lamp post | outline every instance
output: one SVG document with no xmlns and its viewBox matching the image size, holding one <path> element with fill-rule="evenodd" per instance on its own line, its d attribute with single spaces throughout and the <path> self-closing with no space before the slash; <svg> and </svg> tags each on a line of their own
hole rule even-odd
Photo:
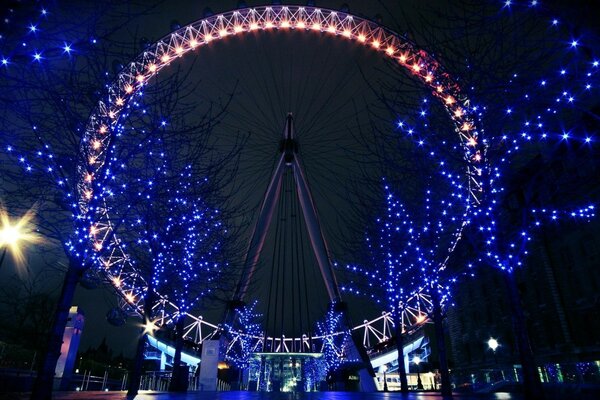
<svg viewBox="0 0 600 400">
<path fill-rule="evenodd" d="M 488 347 L 492 350 L 494 359 L 494 363 L 497 368 L 498 361 L 497 363 L 496 349 L 500 346 L 500 345 L 496 338 L 490 338 L 487 342 Z M 501 373 L 503 381 L 505 379 L 504 374 L 504 372 L 501 368 Z"/>
<path fill-rule="evenodd" d="M 383 390 L 384 392 L 388 392 L 388 388 L 386 376 L 387 366 L 385 365 L 384 364 L 381 368 L 383 372 L 383 382 L 384 380 Z"/>
<path fill-rule="evenodd" d="M 413 362 L 417 367 L 417 390 L 422 390 L 424 389 L 421 378 L 420 373 L 420 367 L 419 365 L 422 360 L 421 359 L 419 356 L 414 356 L 413 358 Z"/>
<path fill-rule="evenodd" d="M 2 253 L 0 256 L 0 268 L 2 267 L 7 251 L 10 248 L 12 256 L 19 262 L 22 261 L 23 257 L 21 245 L 23 242 L 27 242 L 31 243 L 39 241 L 39 237 L 31 228 L 30 222 L 33 217 L 33 213 L 31 209 L 15 222 L 8 215 L 4 209 L 0 208 L 0 248 L 2 248 Z"/>
</svg>

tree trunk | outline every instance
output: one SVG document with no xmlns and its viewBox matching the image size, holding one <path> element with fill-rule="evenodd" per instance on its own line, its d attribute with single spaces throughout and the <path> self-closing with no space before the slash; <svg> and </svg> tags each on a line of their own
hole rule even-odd
<svg viewBox="0 0 600 400">
<path fill-rule="evenodd" d="M 448 365 L 443 322 L 443 316 L 441 306 L 441 300 L 437 288 L 433 288 L 432 292 L 433 312 L 433 318 L 436 341 L 441 379 L 441 393 L 443 397 L 452 397 L 452 390 L 449 370 Z"/>
<path fill-rule="evenodd" d="M 529 335 L 527 329 L 519 291 L 514 273 L 504 272 L 505 280 L 508 290 L 508 294 L 512 317 L 513 328 L 522 368 L 524 397 L 527 400 L 538 400 L 543 399 L 543 391 L 533 352 L 531 346 Z"/>
<path fill-rule="evenodd" d="M 64 331 L 67 323 L 69 312 L 77 285 L 81 276 L 82 270 L 80 265 L 74 259 L 70 259 L 68 268 L 66 272 L 61 292 L 57 304 L 53 323 L 50 330 L 45 354 L 37 372 L 37 376 L 33 384 L 31 398 L 33 400 L 46 400 L 51 398 L 53 389 L 55 369 L 59 357 L 63 339 Z"/>
<path fill-rule="evenodd" d="M 141 380 L 142 369 L 143 365 L 146 340 L 146 334 L 143 329 L 142 332 L 138 340 L 135 357 L 132 367 L 130 371 L 130 377 L 126 399 L 132 399 L 137 396 Z"/>
<path fill-rule="evenodd" d="M 404 338 L 402 330 L 401 318 L 400 314 L 398 314 L 402 312 L 398 310 L 394 312 L 394 319 L 395 329 L 396 343 L 398 355 L 398 369 L 401 389 L 399 390 L 403 393 L 408 393 L 407 373 L 406 368 L 404 361 L 403 346 L 404 348 Z"/>
<path fill-rule="evenodd" d="M 181 361 L 181 356 L 183 345 L 183 339 L 185 319 L 185 315 L 181 315 L 178 319 L 176 323 L 175 329 L 176 333 L 175 352 L 173 360 L 172 375 L 169 387 L 169 392 L 186 392 L 188 387 L 182 387 L 183 378 L 182 374 Z"/>
<path fill-rule="evenodd" d="M 146 332 L 145 327 L 142 331 L 137 343 L 136 352 L 132 367 L 129 373 L 130 377 L 128 386 L 127 399 L 133 399 L 138 393 L 141 379 L 145 348 L 147 332 Z M 148 279 L 148 286 L 144 301 L 144 318 L 149 321 L 152 319 L 152 309 L 153 309 L 156 297 L 153 287 L 153 279 Z"/>
</svg>

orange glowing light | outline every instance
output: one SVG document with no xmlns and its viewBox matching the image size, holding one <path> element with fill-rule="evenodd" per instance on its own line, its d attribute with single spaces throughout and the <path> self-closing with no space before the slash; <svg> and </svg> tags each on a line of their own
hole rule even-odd
<svg viewBox="0 0 600 400">
<path fill-rule="evenodd" d="M 191 39 L 189 43 L 191 48 L 194 48 L 198 46 L 198 41 L 195 39 Z"/>
<path fill-rule="evenodd" d="M 235 25 L 234 27 L 234 31 L 235 33 L 239 33 L 243 31 L 243 30 L 242 26 L 238 25 Z"/>
<path fill-rule="evenodd" d="M 152 73 L 156 72 L 157 68 L 156 64 L 153 63 L 148 65 L 148 70 Z"/>
<path fill-rule="evenodd" d="M 143 82 L 145 78 L 144 76 L 140 74 L 141 75 L 137 75 L 136 78 L 136 80 L 140 83 L 142 83 Z"/>
<path fill-rule="evenodd" d="M 179 46 L 175 48 L 175 51 L 177 55 L 178 55 L 182 54 L 184 50 L 183 47 Z"/>
<path fill-rule="evenodd" d="M 427 74 L 427 76 L 425 78 L 426 82 L 431 82 L 433 80 L 433 76 L 431 74 Z"/>
<path fill-rule="evenodd" d="M 98 251 L 102 250 L 103 246 L 102 242 L 99 241 L 94 243 L 94 248 L 97 252 Z"/>
<path fill-rule="evenodd" d="M 352 35 L 351 34 L 350 30 L 346 29 L 345 29 L 342 34 L 344 36 L 348 38 Z"/>
<path fill-rule="evenodd" d="M 358 36 L 358 40 L 361 42 L 365 42 L 366 40 L 366 36 L 363 34 L 359 34 Z"/>
<path fill-rule="evenodd" d="M 104 125 L 102 125 L 99 129 L 99 133 L 104 134 L 107 132 L 107 127 Z"/>
<path fill-rule="evenodd" d="M 316 30 L 320 30 L 321 28 L 321 24 L 317 23 L 313 23 L 313 24 L 311 28 L 311 29 Z"/>
<path fill-rule="evenodd" d="M 416 64 L 413 64 L 412 68 L 415 72 L 419 72 L 421 69 L 421 68 L 418 64 L 414 63 Z"/>
<path fill-rule="evenodd" d="M 290 26 L 290 25 L 289 21 L 285 20 L 283 21 L 282 21 L 280 25 L 282 29 L 283 28 L 289 28 Z"/>
<path fill-rule="evenodd" d="M 451 96 L 447 96 L 445 100 L 445 103 L 449 105 L 453 104 L 455 101 L 455 99 Z"/>
<path fill-rule="evenodd" d="M 0 247 L 9 250 L 12 257 L 18 265 L 22 265 L 25 260 L 23 249 L 23 244 L 28 243 L 39 243 L 43 241 L 41 236 L 36 231 L 33 222 L 35 214 L 35 209 L 33 208 L 27 211 L 22 217 L 17 220 L 12 220 L 5 209 L 0 204 Z"/>
<path fill-rule="evenodd" d="M 124 104 L 124 100 L 123 99 L 119 97 L 120 98 L 117 98 L 115 102 L 117 106 L 122 106 Z"/>
<path fill-rule="evenodd" d="M 302 21 L 300 21 L 297 23 L 297 27 L 301 29 L 302 29 L 306 28 L 306 24 Z"/>
<path fill-rule="evenodd" d="M 328 25 L 327 31 L 330 33 L 335 33 L 336 31 L 335 26 L 331 25 L 329 27 Z"/>
<path fill-rule="evenodd" d="M 131 85 L 127 84 L 124 88 L 125 92 L 129 94 L 133 92 L 133 87 Z"/>
<path fill-rule="evenodd" d="M 168 62 L 170 60 L 170 56 L 168 54 L 164 54 L 161 58 L 161 61 L 164 63 Z"/>
<path fill-rule="evenodd" d="M 223 29 L 219 30 L 219 35 L 220 37 L 224 37 L 228 35 L 228 31 L 226 29 Z"/>
<path fill-rule="evenodd" d="M 256 22 L 254 22 L 250 24 L 250 29 L 251 31 L 256 30 L 260 27 L 259 26 Z"/>
<path fill-rule="evenodd" d="M 380 44 L 381 43 L 377 40 L 376 40 L 372 42 L 372 46 L 375 48 L 379 48 Z"/>
<path fill-rule="evenodd" d="M 392 55 L 394 54 L 395 50 L 393 47 L 387 47 L 386 49 L 386 53 L 391 56 Z"/>
</svg>

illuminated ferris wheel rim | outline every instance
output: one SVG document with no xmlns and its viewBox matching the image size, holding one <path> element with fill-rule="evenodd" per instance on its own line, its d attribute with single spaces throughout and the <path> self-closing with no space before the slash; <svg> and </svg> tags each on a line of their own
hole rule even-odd
<svg viewBox="0 0 600 400">
<path fill-rule="evenodd" d="M 479 142 L 474 116 L 469 106 L 469 99 L 461 93 L 460 87 L 433 57 L 402 36 L 372 21 L 343 12 L 315 7 L 287 5 L 254 7 L 221 13 L 196 21 L 169 34 L 151 45 L 123 69 L 109 88 L 106 100 L 101 101 L 90 117 L 80 145 L 78 193 L 79 212 L 90 220 L 89 236 L 92 247 L 97 252 L 104 271 L 126 301 L 140 312 L 143 291 L 146 283 L 129 260 L 129 256 L 116 237 L 105 200 L 96 198 L 100 205 L 90 211 L 90 204 L 99 194 L 94 194 L 95 178 L 100 176 L 120 117 L 135 93 L 147 84 L 152 77 L 172 62 L 214 41 L 245 33 L 263 31 L 284 31 L 289 30 L 318 33 L 353 41 L 371 49 L 396 62 L 402 68 L 431 89 L 433 94 L 443 105 L 449 114 L 459 138 L 467 165 L 465 176 L 469 193 L 469 204 L 474 207 L 478 205 L 482 191 L 480 179 L 483 147 Z M 177 307 L 162 297 L 161 305 L 174 309 L 173 315 L 177 315 Z M 416 323 L 420 323 L 421 313 L 415 313 Z M 194 320 L 203 321 L 201 317 L 191 316 Z M 369 321 L 365 321 L 360 327 L 369 326 Z M 166 316 L 163 309 L 163 321 Z"/>
</svg>

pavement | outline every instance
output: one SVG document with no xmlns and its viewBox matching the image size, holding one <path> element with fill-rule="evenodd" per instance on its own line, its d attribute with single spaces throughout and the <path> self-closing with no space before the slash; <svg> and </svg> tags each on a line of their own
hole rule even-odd
<svg viewBox="0 0 600 400">
<path fill-rule="evenodd" d="M 239 391 L 174 393 L 149 391 L 141 391 L 135 400 L 264 400 L 393 400 L 440 400 L 445 399 L 437 393 L 410 393 L 406 395 L 396 392 L 378 392 L 370 393 L 348 392 L 323 392 L 301 393 L 279 393 L 271 392 L 267 393 Z M 87 391 L 83 392 L 54 392 L 53 400 L 126 400 L 126 393 L 119 391 L 106 392 L 96 391 Z M 451 398 L 455 400 L 522 400 L 522 396 L 517 394 L 501 393 L 483 395 L 471 394 L 456 394 Z M 0 399 L 13 400 L 25 400 L 29 398 L 28 393 L 0 393 Z"/>
</svg>

